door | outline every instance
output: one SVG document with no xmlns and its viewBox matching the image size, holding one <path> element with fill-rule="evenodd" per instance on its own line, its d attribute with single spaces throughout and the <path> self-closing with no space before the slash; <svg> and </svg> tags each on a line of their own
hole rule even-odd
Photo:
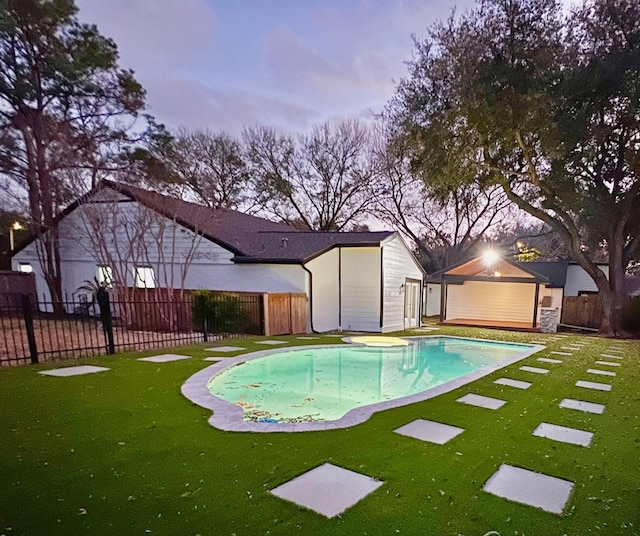
<svg viewBox="0 0 640 536">
<path fill-rule="evenodd" d="M 405 302 L 404 323 L 405 329 L 420 326 L 420 291 L 421 285 L 419 281 L 407 279 L 405 282 Z"/>
</svg>

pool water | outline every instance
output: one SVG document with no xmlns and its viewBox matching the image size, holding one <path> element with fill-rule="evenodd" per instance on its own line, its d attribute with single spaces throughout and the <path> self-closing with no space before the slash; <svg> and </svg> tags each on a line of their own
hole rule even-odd
<svg viewBox="0 0 640 536">
<path fill-rule="evenodd" d="M 408 347 L 380 348 L 349 346 L 292 349 L 246 361 L 223 371 L 209 380 L 208 387 L 211 394 L 243 408 L 245 421 L 268 422 L 308 422 L 337 420 L 355 408 L 401 398 L 425 391 L 485 367 L 492 366 L 532 350 L 532 345 L 525 345 L 442 337 L 415 339 Z"/>
</svg>

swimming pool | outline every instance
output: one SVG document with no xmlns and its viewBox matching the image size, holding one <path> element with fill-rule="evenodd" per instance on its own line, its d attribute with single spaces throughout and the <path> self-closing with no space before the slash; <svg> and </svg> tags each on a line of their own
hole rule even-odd
<svg viewBox="0 0 640 536">
<path fill-rule="evenodd" d="M 373 412 L 426 399 L 451 390 L 540 350 L 539 346 L 450 337 L 431 336 L 412 338 L 410 346 L 385 348 L 349 345 L 309 346 L 260 352 L 226 360 L 202 371 L 191 378 L 183 388 L 184 394 L 195 402 L 215 410 L 211 422 L 214 426 L 227 430 L 281 431 L 321 429 L 344 427 L 366 420 Z"/>
</svg>

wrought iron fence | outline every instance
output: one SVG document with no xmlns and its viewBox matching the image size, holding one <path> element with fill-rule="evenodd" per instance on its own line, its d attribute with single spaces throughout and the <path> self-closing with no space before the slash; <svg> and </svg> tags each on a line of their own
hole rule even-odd
<svg viewBox="0 0 640 536">
<path fill-rule="evenodd" d="M 155 294 L 135 296 L 132 300 L 111 300 L 106 291 L 91 301 L 73 299 L 54 304 L 48 301 L 35 301 L 31 295 L 23 295 L 17 300 L 0 305 L 0 366 L 19 365 L 54 359 L 70 359 L 85 356 L 113 353 L 128 350 L 141 350 L 191 344 L 263 333 L 263 304 L 261 296 L 242 296 L 219 294 L 209 300 L 213 307 L 198 308 L 197 297 L 186 295 L 180 300 Z"/>
</svg>

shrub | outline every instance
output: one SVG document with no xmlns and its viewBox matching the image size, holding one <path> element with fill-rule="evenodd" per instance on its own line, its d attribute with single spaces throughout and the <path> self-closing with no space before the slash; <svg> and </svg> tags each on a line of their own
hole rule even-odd
<svg viewBox="0 0 640 536">
<path fill-rule="evenodd" d="M 251 320 L 250 316 L 243 306 L 238 295 L 233 293 L 224 293 L 209 291 L 195 291 L 193 295 L 192 314 L 194 327 L 199 330 L 204 331 L 206 322 L 206 330 L 234 333 L 244 333 L 251 324 Z"/>
</svg>

